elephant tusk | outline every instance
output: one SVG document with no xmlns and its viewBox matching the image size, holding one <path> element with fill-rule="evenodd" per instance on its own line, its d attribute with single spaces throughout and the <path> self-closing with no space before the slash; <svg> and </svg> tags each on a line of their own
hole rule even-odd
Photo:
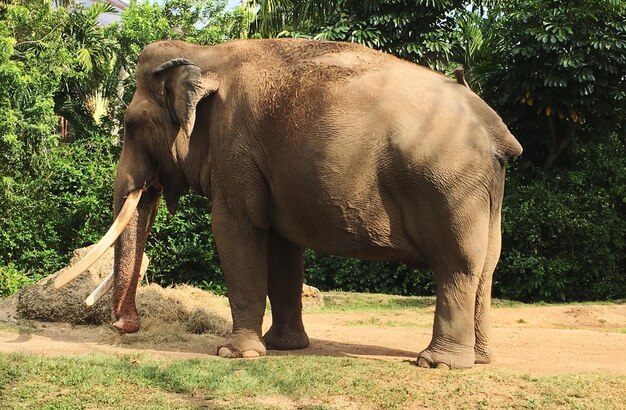
<svg viewBox="0 0 626 410">
<path fill-rule="evenodd" d="M 108 231 L 92 250 L 81 260 L 55 279 L 54 283 L 54 287 L 58 289 L 66 285 L 73 280 L 79 275 L 93 265 L 117 239 L 129 222 L 137 207 L 143 190 L 135 190 L 129 194 L 119 214 Z"/>
<path fill-rule="evenodd" d="M 87 306 L 91 306 L 95 304 L 111 290 L 113 286 L 114 271 L 112 271 L 89 296 L 85 299 L 85 303 Z"/>
<path fill-rule="evenodd" d="M 112 270 L 107 276 L 100 284 L 85 300 L 85 304 L 88 306 L 92 306 L 105 296 L 112 288 L 113 286 L 114 271 Z M 142 263 L 140 269 L 139 281 L 141 281 L 147 270 L 149 262 L 149 259 L 144 255 L 142 259 Z"/>
</svg>

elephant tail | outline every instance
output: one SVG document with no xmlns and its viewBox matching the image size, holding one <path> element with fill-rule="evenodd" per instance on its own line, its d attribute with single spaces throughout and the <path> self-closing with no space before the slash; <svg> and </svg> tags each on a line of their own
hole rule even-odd
<svg viewBox="0 0 626 410">
<path fill-rule="evenodd" d="M 498 138 L 492 138 L 493 142 L 494 155 L 496 159 L 493 160 L 494 174 L 490 196 L 491 220 L 494 221 L 499 220 L 499 215 L 501 211 L 504 191 L 506 166 L 507 159 L 520 156 L 523 150 L 521 145 L 513 135 L 507 130 L 503 123 L 505 132 L 498 133 Z"/>
<path fill-rule="evenodd" d="M 516 157 L 522 154 L 523 150 L 521 145 L 502 122 L 502 128 L 498 132 L 492 133 L 492 144 L 493 142 L 494 155 L 503 163 L 510 158 Z"/>
</svg>

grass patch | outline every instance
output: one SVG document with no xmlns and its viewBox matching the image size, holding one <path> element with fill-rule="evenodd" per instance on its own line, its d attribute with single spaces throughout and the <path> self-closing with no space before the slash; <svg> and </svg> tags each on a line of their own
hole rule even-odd
<svg viewBox="0 0 626 410">
<path fill-rule="evenodd" d="M 36 332 L 36 327 L 29 321 L 20 320 L 18 323 L 13 324 L 1 321 L 0 322 L 0 332 L 12 333 L 23 334 L 31 334 Z"/>
<path fill-rule="evenodd" d="M 379 409 L 415 407 L 440 408 L 553 408 L 557 407 L 580 408 L 617 408 L 624 402 L 621 392 L 626 391 L 626 377 L 593 374 L 550 377 L 533 377 L 490 370 L 444 371 L 420 369 L 410 364 L 350 358 L 304 356 L 269 357 L 256 360 L 223 360 L 212 358 L 188 360 L 155 360 L 142 356 L 86 356 L 71 358 L 51 358 L 13 354 L 0 354 L 0 408 L 155 408 L 290 408 L 327 409 L 349 407 Z"/>
<path fill-rule="evenodd" d="M 374 294 L 350 292 L 323 292 L 325 307 L 319 312 L 338 311 L 336 312 L 370 310 L 374 311 L 408 309 L 421 309 L 435 306 L 435 297 L 411 296 L 403 296 L 380 294 Z"/>
<path fill-rule="evenodd" d="M 307 311 L 310 313 L 321 312 L 370 311 L 382 311 L 416 309 L 435 308 L 435 296 L 406 296 L 335 291 L 329 292 L 323 292 L 325 304 L 324 309 Z M 604 305 L 626 304 L 626 300 L 622 299 L 607 301 L 549 303 L 545 302 L 525 303 L 517 301 L 496 298 L 492 298 L 492 307 L 496 308 L 535 307 L 551 306 Z"/>
<path fill-rule="evenodd" d="M 425 328 L 429 328 L 433 325 L 432 321 L 424 322 L 413 322 L 405 321 L 389 320 L 385 320 L 378 316 L 372 316 L 366 319 L 350 321 L 345 322 L 345 326 L 354 326 L 375 327 L 379 327 L 383 328 L 388 327 L 402 327 Z"/>
<path fill-rule="evenodd" d="M 435 296 L 406 296 L 379 294 L 362 293 L 352 292 L 332 292 L 323 292 L 325 308 L 316 312 L 370 311 L 401 310 L 414 309 L 435 308 Z M 496 308 L 503 307 L 510 307 L 523 306 L 524 304 L 519 302 L 501 299 L 492 299 L 492 306 Z M 311 314 L 317 311 L 310 311 Z"/>
<path fill-rule="evenodd" d="M 543 301 L 527 302 L 529 303 L 522 302 L 497 299 L 492 299 L 492 304 L 497 304 L 500 302 L 504 303 L 504 306 L 496 306 L 499 307 L 508 307 L 527 306 L 531 307 L 535 306 L 539 307 L 552 306 L 577 306 L 600 305 L 608 306 L 626 304 L 626 299 L 603 300 L 591 301 L 567 301 L 557 302 L 553 301 L 549 302 Z"/>
<path fill-rule="evenodd" d="M 492 307 L 497 308 L 510 308 L 526 306 L 533 306 L 522 302 L 504 299 L 494 298 L 492 298 Z"/>
</svg>

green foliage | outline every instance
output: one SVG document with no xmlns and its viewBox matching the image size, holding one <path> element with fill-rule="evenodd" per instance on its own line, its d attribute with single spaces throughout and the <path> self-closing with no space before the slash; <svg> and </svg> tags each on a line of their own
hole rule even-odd
<svg viewBox="0 0 626 410">
<path fill-rule="evenodd" d="M 55 105 L 55 112 L 68 120 L 71 127 L 71 135 L 63 137 L 79 138 L 88 136 L 91 132 L 96 132 L 96 121 L 93 115 L 95 110 L 94 103 L 95 94 L 102 88 L 102 84 L 109 78 L 113 77 L 116 45 L 100 28 L 98 18 L 103 13 L 114 10 L 112 6 L 102 3 L 95 3 L 86 9 L 80 4 L 74 5 L 68 13 L 62 8 L 56 12 L 63 18 L 61 23 L 64 27 L 61 35 L 60 42 L 67 51 L 66 64 L 60 78 L 60 84 L 54 95 Z"/>
<path fill-rule="evenodd" d="M 610 135 L 623 120 L 626 109 L 626 78 L 623 74 L 626 63 L 626 2 L 609 0 L 514 0 L 498 3 L 485 27 L 498 40 L 475 68 L 480 74 L 484 95 L 506 119 L 515 134 L 526 149 L 524 160 L 532 160 L 535 164 L 548 169 L 567 161 L 576 141 L 591 139 L 598 142 Z"/>
<path fill-rule="evenodd" d="M 306 283 L 317 287 L 323 290 L 337 290 L 408 295 L 426 295 L 433 294 L 434 288 L 432 273 L 427 270 L 412 269 L 401 263 L 370 262 L 356 259 L 350 259 L 318 255 L 308 249 L 305 254 L 305 279 Z"/>
<path fill-rule="evenodd" d="M 125 68 L 133 67 L 142 48 L 153 41 L 172 39 L 188 41 L 198 44 L 216 44 L 237 36 L 241 28 L 240 14 L 233 12 L 224 12 L 225 1 L 177 0 L 168 0 L 161 4 L 149 1 L 138 4 L 134 2 L 121 14 L 121 21 L 108 26 L 104 31 L 111 36 L 115 36 L 120 46 L 119 56 Z"/>
<path fill-rule="evenodd" d="M 52 9 L 48 2 L 33 1 L 18 5 L 8 5 L 4 11 L 4 19 L 0 29 L 0 43 L 4 45 L 0 54 L 0 136 L 0 263 L 3 280 L 0 284 L 0 293 L 5 294 L 15 291 L 17 287 L 50 273 L 64 265 L 70 251 L 87 240 L 94 240 L 102 232 L 104 219 L 110 220 L 110 213 L 102 212 L 104 200 L 110 201 L 115 149 L 101 137 L 91 134 L 89 141 L 78 144 L 60 144 L 57 132 L 59 112 L 55 112 L 55 97 L 71 83 L 65 80 L 75 75 L 77 67 L 74 44 L 67 41 L 66 30 L 70 25 L 70 15 L 65 9 Z M 22 273 L 22 277 L 15 276 L 18 271 Z"/>
<path fill-rule="evenodd" d="M 266 36 L 313 37 L 319 39 L 356 42 L 397 55 L 402 58 L 442 69 L 448 64 L 452 57 L 455 34 L 455 13 L 462 11 L 466 2 L 459 0 L 371 0 L 367 1 L 347 0 L 325 1 L 305 1 L 299 2 L 284 0 L 279 2 L 269 1 L 259 1 L 260 8 L 257 21 L 251 26 L 251 31 Z M 254 6 L 258 2 L 248 2 Z"/>
<path fill-rule="evenodd" d="M 18 291 L 23 287 L 32 283 L 32 279 L 26 276 L 12 264 L 4 266 L 0 265 L 0 298 L 8 296 Z"/>
<path fill-rule="evenodd" d="M 572 169 L 563 171 L 556 175 L 547 174 L 541 171 L 529 182 L 521 181 L 517 173 L 512 173 L 505 197 L 504 216 L 504 246 L 500 263 L 495 276 L 494 293 L 499 297 L 518 300 L 547 300 L 554 301 L 579 300 L 620 299 L 626 296 L 626 206 L 626 170 L 624 166 L 626 147 L 623 140 L 614 135 L 599 144 L 586 143 L 578 148 L 572 161 L 577 165 Z"/>
<path fill-rule="evenodd" d="M 513 0 L 509 1 L 413 0 L 250 1 L 233 11 L 224 11 L 224 1 L 167 0 L 163 3 L 134 1 L 122 14 L 120 23 L 103 28 L 96 21 L 107 5 L 55 9 L 47 0 L 17 0 L 0 3 L 0 297 L 66 265 L 71 250 L 97 241 L 110 224 L 113 180 L 120 147 L 118 139 L 123 113 L 134 91 L 134 76 L 138 54 L 144 46 L 156 40 L 179 39 L 201 44 L 213 44 L 237 37 L 283 36 L 310 37 L 359 42 L 449 72 L 458 62 L 466 65 L 468 81 L 501 115 L 525 148 L 525 154 L 511 165 L 504 208 L 502 257 L 495 276 L 494 295 L 520 300 L 577 300 L 626 298 L 626 214 L 626 175 L 624 171 L 626 119 L 626 2 L 610 0 Z M 165 284 L 187 282 L 220 292 L 225 289 L 211 230 L 210 204 L 206 199 L 190 194 L 182 198 L 178 214 L 171 216 L 161 209 L 146 250 L 152 260 L 149 279 Z M 368 262 L 317 255 L 307 250 L 305 270 L 307 282 L 321 288 L 422 295 L 434 293 L 431 273 L 395 263 Z M 70 121 L 72 138 L 60 139 L 59 115 Z M 107 106 L 106 115 L 98 122 L 96 104 Z"/>
<path fill-rule="evenodd" d="M 0 108 L 0 171 L 3 178 L 0 184 L 12 184 L 12 175 L 25 173 L 31 169 L 32 154 L 54 142 L 50 134 L 58 122 L 53 110 L 54 102 L 52 95 L 59 88 L 60 81 L 58 76 L 63 70 L 59 68 L 67 55 L 65 51 L 38 40 L 45 36 L 58 41 L 61 35 L 59 30 L 60 18 L 45 7 L 33 9 L 23 6 L 9 6 L 5 11 L 4 20 L 0 27 Z M 4 196 L 0 190 L 0 199 Z"/>
<path fill-rule="evenodd" d="M 110 134 L 119 122 L 124 105 L 128 103 L 134 87 L 127 87 L 126 94 L 119 80 L 120 69 L 132 74 L 139 50 L 147 43 L 164 38 L 180 38 L 173 28 L 182 23 L 197 42 L 224 41 L 227 31 L 235 26 L 234 15 L 221 12 L 222 3 L 177 0 L 160 5 L 143 4 L 129 8 L 124 29 L 115 26 L 104 29 L 97 25 L 97 16 L 108 8 L 100 4 L 85 8 L 78 6 L 69 11 L 62 8 L 52 8 L 48 1 L 32 0 L 8 5 L 0 11 L 3 17 L 0 29 L 0 173 L 0 295 L 12 294 L 20 287 L 65 266 L 72 250 L 96 242 L 106 230 L 112 219 L 112 189 L 120 145 L 116 136 Z M 149 251 L 156 248 L 160 256 L 152 257 L 156 277 L 163 281 L 175 268 L 181 271 L 168 277 L 170 281 L 185 277 L 190 281 L 206 280 L 206 286 L 219 290 L 220 284 L 201 274 L 203 269 L 190 270 L 211 260 L 213 253 L 209 213 L 200 214 L 198 198 L 189 197 L 182 202 L 191 205 L 173 219 L 160 218 L 155 227 L 155 241 Z M 110 116 L 99 126 L 94 119 L 90 102 L 97 92 L 109 97 Z M 63 143 L 59 136 L 59 114 L 69 119 L 74 129 L 74 137 Z M 198 246 L 202 237 L 207 237 L 206 246 Z M 202 18 L 206 25 L 201 28 L 196 18 Z M 121 59 L 122 51 L 130 53 Z"/>
<path fill-rule="evenodd" d="M 626 65 L 626 3 L 606 0 L 578 0 L 566 2 L 554 0 L 515 0 L 497 4 L 488 19 L 478 24 L 491 45 L 480 49 L 473 76 L 484 97 L 501 115 L 525 148 L 524 154 L 516 162 L 511 170 L 505 197 L 503 254 L 495 277 L 494 294 L 524 300 L 583 300 L 624 297 L 626 293 L 625 279 L 626 251 L 624 218 L 625 214 L 624 135 L 626 104 L 626 84 L 623 69 Z"/>
<path fill-rule="evenodd" d="M 164 284 L 189 283 L 219 293 L 225 293 L 224 281 L 211 230 L 211 223 L 210 204 L 207 199 L 195 194 L 189 194 L 181 197 L 179 209 L 174 216 L 168 215 L 166 207 L 162 205 L 155 222 L 147 248 L 147 252 L 151 261 L 149 280 Z"/>
<path fill-rule="evenodd" d="M 116 159 L 119 155 L 119 147 L 112 145 L 110 138 L 93 135 L 88 141 L 67 143 L 48 148 L 45 157 L 37 155 L 35 165 L 36 172 L 23 179 L 16 178 L 4 186 L 3 214 L 0 218 L 0 265 L 9 265 L 26 272 L 26 276 L 35 279 L 54 272 L 65 265 L 72 250 L 96 242 L 107 229 L 112 219 L 112 189 L 114 179 Z"/>
</svg>

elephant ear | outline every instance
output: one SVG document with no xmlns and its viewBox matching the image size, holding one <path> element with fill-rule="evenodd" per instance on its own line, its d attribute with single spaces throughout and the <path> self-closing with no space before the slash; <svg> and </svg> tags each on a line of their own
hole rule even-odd
<svg viewBox="0 0 626 410">
<path fill-rule="evenodd" d="M 166 104 L 171 116 L 180 126 L 186 136 L 190 137 L 195 123 L 196 113 L 196 107 L 200 100 L 217 91 L 219 84 L 217 73 L 210 71 L 203 72 L 200 68 L 190 61 L 182 58 L 177 58 L 165 62 L 149 72 L 149 76 L 153 79 L 152 83 L 159 87 L 155 91 L 162 103 Z"/>
</svg>

